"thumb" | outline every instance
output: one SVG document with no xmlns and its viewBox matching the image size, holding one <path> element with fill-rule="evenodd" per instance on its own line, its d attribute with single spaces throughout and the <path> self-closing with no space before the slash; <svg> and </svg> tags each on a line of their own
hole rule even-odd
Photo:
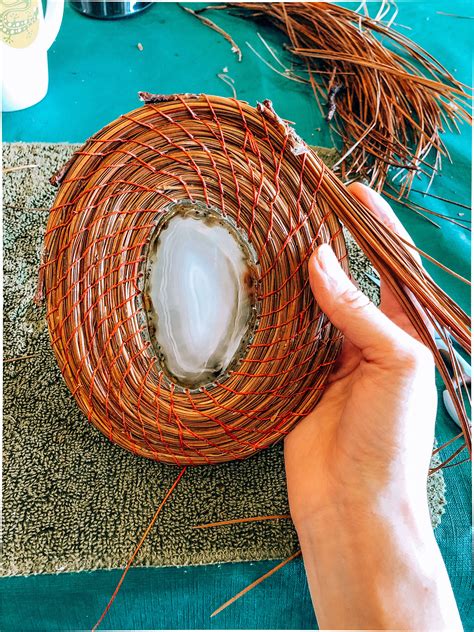
<svg viewBox="0 0 474 632">
<path fill-rule="evenodd" d="M 356 346 L 367 360 L 375 361 L 387 359 L 387 355 L 393 358 L 394 352 L 412 347 L 415 341 L 381 312 L 350 280 L 341 267 L 331 247 L 327 244 L 323 244 L 314 251 L 309 262 L 309 274 L 311 287 L 315 298 L 322 311 L 327 315 L 332 324 L 342 332 L 346 338 Z"/>
</svg>

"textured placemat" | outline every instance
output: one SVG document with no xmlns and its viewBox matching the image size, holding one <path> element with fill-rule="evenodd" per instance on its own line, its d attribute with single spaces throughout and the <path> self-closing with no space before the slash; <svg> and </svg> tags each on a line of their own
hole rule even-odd
<svg viewBox="0 0 474 632">
<path fill-rule="evenodd" d="M 1 574 L 8 575 L 63 572 L 123 566 L 177 473 L 177 468 L 136 457 L 111 443 L 86 421 L 63 382 L 50 347 L 43 307 L 33 305 L 41 246 L 49 208 L 55 192 L 47 180 L 71 155 L 75 145 L 6 144 L 3 149 L 4 167 L 4 399 L 3 480 L 3 545 Z M 289 520 L 270 521 L 202 530 L 191 529 L 193 525 L 218 520 L 288 512 L 282 445 L 280 444 L 245 461 L 188 470 L 154 527 L 137 560 L 137 565 L 183 565 L 280 558 L 290 555 L 297 546 L 296 534 Z M 433 525 L 439 522 L 445 504 L 443 474 L 429 478 L 428 489 Z M 353 243 L 350 248 L 350 259 L 354 274 L 362 288 L 375 298 L 378 291 L 363 274 L 371 267 Z"/>
</svg>

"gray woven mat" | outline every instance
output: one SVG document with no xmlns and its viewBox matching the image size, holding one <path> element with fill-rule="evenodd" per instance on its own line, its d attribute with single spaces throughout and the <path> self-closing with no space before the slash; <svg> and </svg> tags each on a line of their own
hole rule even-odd
<svg viewBox="0 0 474 632">
<path fill-rule="evenodd" d="M 50 347 L 43 309 L 33 304 L 41 245 L 48 213 L 54 194 L 47 178 L 67 160 L 74 149 L 74 145 L 6 144 L 4 150 L 4 360 L 3 531 L 2 575 L 64 572 L 123 566 L 178 472 L 177 468 L 136 457 L 111 443 L 86 421 L 63 382 Z M 283 514 L 288 512 L 282 445 L 278 445 L 245 461 L 189 469 L 165 507 L 137 559 L 137 565 L 183 565 L 280 558 L 290 555 L 297 546 L 296 534 L 289 520 L 270 521 L 202 530 L 191 529 L 193 525 L 219 520 L 259 515 Z M 444 505 L 444 481 L 441 473 L 429 479 L 428 488 L 433 524 L 438 524 Z M 369 264 L 358 250 L 351 245 L 350 254 L 354 275 L 364 290 L 376 297 L 376 290 L 363 274 Z M 16 170 L 21 165 L 34 165 Z M 9 361 L 26 355 L 31 357 Z"/>
</svg>

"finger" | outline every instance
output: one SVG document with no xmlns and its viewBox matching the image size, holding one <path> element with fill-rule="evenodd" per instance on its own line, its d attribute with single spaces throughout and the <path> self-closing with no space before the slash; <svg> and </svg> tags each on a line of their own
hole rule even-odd
<svg viewBox="0 0 474 632">
<path fill-rule="evenodd" d="M 396 217 L 388 203 L 377 193 L 370 188 L 360 183 L 354 183 L 348 186 L 348 190 L 366 207 L 374 213 L 383 223 L 396 232 L 402 231 L 407 235 L 406 231 L 403 226 Z M 392 319 L 396 318 L 403 310 L 401 305 L 396 296 L 383 278 L 380 279 L 380 293 L 381 297 L 380 304 L 380 309 Z"/>
<path fill-rule="evenodd" d="M 351 373 L 360 364 L 361 358 L 361 352 L 352 342 L 345 338 L 340 352 L 328 379 L 328 384 L 342 379 Z"/>
<path fill-rule="evenodd" d="M 332 371 L 328 379 L 328 383 L 334 382 L 344 378 L 347 375 L 352 372 L 355 367 L 360 364 L 361 354 L 360 350 L 347 338 L 344 338 L 341 350 L 337 358 Z M 350 273 L 349 278 L 352 284 L 358 289 L 360 289 L 359 283 Z"/>
<path fill-rule="evenodd" d="M 362 183 L 354 183 L 348 186 L 348 190 L 363 204 L 373 212 L 385 225 L 398 234 L 406 241 L 411 244 L 414 244 L 413 240 L 393 211 L 390 205 L 378 193 Z M 406 319 L 403 307 L 395 294 L 387 283 L 381 278 L 380 288 L 381 296 L 381 300 L 380 309 L 388 316 L 407 329 L 412 336 L 414 332 L 413 325 Z M 411 252 L 418 263 L 422 265 L 421 259 L 418 252 L 412 248 Z M 422 317 L 430 328 L 433 329 L 431 324 L 427 318 L 422 315 Z"/>
<path fill-rule="evenodd" d="M 309 274 L 311 287 L 316 300 L 329 319 L 362 354 L 368 361 L 376 361 L 385 360 L 388 355 L 393 357 L 394 350 L 408 349 L 413 346 L 413 339 L 388 318 L 359 290 L 353 285 L 341 267 L 334 253 L 328 244 L 322 244 L 312 255 L 309 262 Z"/>
<path fill-rule="evenodd" d="M 352 195 L 358 199 L 361 203 L 369 209 L 387 226 L 409 243 L 414 245 L 413 240 L 394 212 L 389 203 L 378 193 L 369 187 L 360 182 L 349 184 L 348 189 Z M 411 252 L 417 262 L 421 265 L 421 259 L 419 253 L 414 249 L 410 249 Z"/>
</svg>

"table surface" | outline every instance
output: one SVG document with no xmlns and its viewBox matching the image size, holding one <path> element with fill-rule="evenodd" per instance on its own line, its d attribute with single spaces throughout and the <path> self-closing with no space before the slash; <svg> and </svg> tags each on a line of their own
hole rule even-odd
<svg viewBox="0 0 474 632">
<path fill-rule="evenodd" d="M 246 45 L 247 41 L 263 56 L 267 55 L 257 33 L 279 52 L 284 38 L 269 28 L 219 12 L 212 18 L 226 29 L 242 47 L 243 59 L 240 64 L 224 39 L 181 10 L 176 3 L 158 3 L 135 17 L 117 21 L 99 21 L 83 17 L 66 5 L 61 31 L 49 52 L 50 90 L 43 101 L 29 110 L 3 114 L 3 141 L 81 142 L 117 116 L 140 105 L 136 95 L 139 90 L 162 93 L 199 92 L 231 96 L 230 88 L 217 77 L 225 67 L 234 80 L 238 98 L 254 103 L 270 97 L 280 115 L 295 122 L 297 131 L 311 144 L 331 145 L 329 132 L 314 105 L 309 90 L 270 71 Z M 316 626 L 301 561 L 295 561 L 214 619 L 208 615 L 225 600 L 268 570 L 274 563 L 266 562 L 172 569 L 132 569 L 102 628 L 138 629 L 310 629 Z M 3 578 L 0 584 L 4 599 L 0 619 L 2 629 L 89 629 L 97 619 L 118 580 L 120 570 L 50 576 Z M 472 2 L 452 0 L 447 8 L 445 1 L 399 1 L 398 28 L 436 56 L 459 80 L 471 85 L 472 20 L 439 14 L 446 11 L 459 16 L 473 16 Z M 472 628 L 470 552 L 470 466 L 466 464 L 445 470 L 448 506 L 436 536 L 448 568 L 466 629 Z M 420 248 L 466 277 L 470 271 L 470 234 L 439 219 L 440 229 L 400 207 L 397 212 Z M 436 178 L 431 193 L 466 204 L 470 203 L 470 128 L 464 126 L 459 134 L 444 135 L 453 163 L 445 161 L 441 175 Z M 470 297 L 467 287 L 428 263 L 428 269 L 447 292 L 468 310 Z M 456 428 L 442 408 L 437 419 L 437 436 L 440 443 L 454 436 Z M 462 209 L 413 194 L 412 198 L 439 212 L 456 216 Z M 369 3 L 373 12 L 379 3 Z M 345 3 L 355 9 L 358 3 Z M 288 59 L 283 51 L 280 59 Z"/>
</svg>

